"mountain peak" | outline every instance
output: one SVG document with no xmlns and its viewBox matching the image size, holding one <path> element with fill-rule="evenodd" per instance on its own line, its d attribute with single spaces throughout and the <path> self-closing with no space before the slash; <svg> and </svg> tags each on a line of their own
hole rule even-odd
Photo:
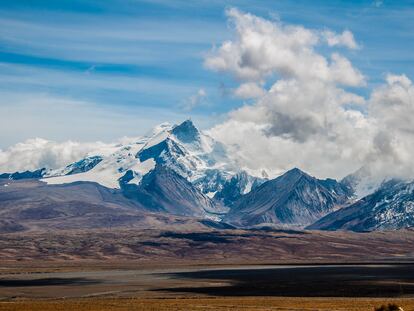
<svg viewBox="0 0 414 311">
<path fill-rule="evenodd" d="M 267 224 L 288 225 L 302 227 L 310 224 L 319 218 L 333 211 L 336 207 L 341 205 L 348 200 L 347 195 L 336 183 L 331 185 L 327 188 L 325 182 L 312 177 L 298 168 L 294 168 L 280 176 L 264 183 L 239 199 L 232 205 L 230 210 L 225 219 L 228 223 L 238 226 L 253 226 Z"/>
<path fill-rule="evenodd" d="M 174 127 L 171 132 L 174 135 L 181 141 L 185 143 L 190 143 L 196 141 L 198 141 L 200 137 L 200 132 L 194 125 L 193 123 L 189 118 L 182 123 L 181 124 Z"/>
<path fill-rule="evenodd" d="M 296 177 L 305 176 L 309 176 L 308 174 L 296 167 L 293 168 L 284 173 L 282 176 L 298 176 Z"/>
</svg>

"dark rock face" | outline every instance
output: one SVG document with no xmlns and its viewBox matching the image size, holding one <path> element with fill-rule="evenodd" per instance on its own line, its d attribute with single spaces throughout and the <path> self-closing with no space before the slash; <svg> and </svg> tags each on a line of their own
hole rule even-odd
<svg viewBox="0 0 414 311">
<path fill-rule="evenodd" d="M 209 213 L 218 213 L 219 209 L 215 202 L 211 200 L 184 178 L 172 170 L 162 165 L 157 165 L 156 168 L 146 175 L 143 178 L 139 185 L 131 184 L 125 184 L 122 186 L 123 192 L 126 197 L 137 201 L 150 211 L 164 212 L 176 215 L 202 217 Z"/>
<path fill-rule="evenodd" d="M 166 139 L 158 144 L 148 148 L 142 150 L 135 156 L 142 162 L 143 162 L 151 158 L 155 158 L 155 161 L 160 160 L 160 157 L 163 152 L 167 152 L 169 151 L 169 147 Z"/>
<path fill-rule="evenodd" d="M 104 159 L 100 156 L 93 156 L 91 157 L 87 157 L 71 164 L 67 166 L 62 170 L 64 171 L 63 175 L 70 175 L 87 172 L 92 169 Z M 0 179 L 22 180 L 25 179 L 40 179 L 47 176 L 48 171 L 46 168 L 42 168 L 34 171 L 26 171 L 22 172 L 8 173 L 0 174 Z"/>
<path fill-rule="evenodd" d="M 179 125 L 173 128 L 172 132 L 181 142 L 186 143 L 192 143 L 200 140 L 200 134 L 197 128 L 196 128 L 191 120 L 187 120 L 185 121 Z"/>
<path fill-rule="evenodd" d="M 93 157 L 88 157 L 76 162 L 71 164 L 66 167 L 69 171 L 65 174 L 67 175 L 72 175 L 74 174 L 86 172 L 92 169 L 103 160 L 103 158 L 99 156 L 91 156 Z"/>
<path fill-rule="evenodd" d="M 178 158 L 183 158 L 187 155 L 184 149 L 174 141 L 168 138 L 158 144 L 142 150 L 138 153 L 136 157 L 142 162 L 152 158 L 157 164 L 170 167 L 184 175 L 191 175 L 191 168 L 196 165 L 189 160 L 190 167 L 186 167 Z"/>
<path fill-rule="evenodd" d="M 344 197 L 349 198 L 347 197 L 352 197 L 354 193 L 354 189 L 348 185 L 341 182 L 336 181 L 335 179 L 328 178 L 323 180 L 319 180 L 320 183 L 327 189 L 332 193 L 339 197 Z"/>
<path fill-rule="evenodd" d="M 363 231 L 386 230 L 394 230 L 412 227 L 414 226 L 414 182 L 403 182 L 394 180 L 384 183 L 377 191 L 370 195 L 345 208 L 329 214 L 308 227 L 308 229 L 327 230 L 342 230 Z"/>
<path fill-rule="evenodd" d="M 29 171 L 10 173 L 6 173 L 0 174 L 0 179 L 9 179 L 13 180 L 30 179 L 39 179 L 43 177 L 46 173 L 48 171 L 44 168 L 33 171 Z"/>
<path fill-rule="evenodd" d="M 231 224 L 244 227 L 264 224 L 287 225 L 297 227 L 303 227 L 308 225 L 347 202 L 348 198 L 346 187 L 342 188 L 340 184 L 332 180 L 319 180 L 306 174 L 300 170 L 295 168 L 289 171 L 275 179 L 266 182 L 242 197 L 236 201 L 228 214 L 224 219 Z"/>
</svg>

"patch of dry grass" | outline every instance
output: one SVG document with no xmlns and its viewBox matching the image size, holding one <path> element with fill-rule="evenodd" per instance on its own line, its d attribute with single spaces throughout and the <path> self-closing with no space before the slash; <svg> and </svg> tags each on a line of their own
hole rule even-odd
<svg viewBox="0 0 414 311">
<path fill-rule="evenodd" d="M 140 299 L 136 298 L 124 299 L 119 298 L 101 299 L 51 300 L 39 300 L 7 302 L 0 302 L 0 311 L 114 311 L 205 311 L 271 311 L 280 310 L 287 311 L 292 310 L 297 311 L 301 310 L 324 311 L 374 311 L 375 308 L 383 304 L 395 303 L 403 307 L 405 311 L 414 311 L 414 299 L 357 299 L 349 298 L 347 299 L 339 298 L 248 298 L 187 298 L 165 299 Z"/>
</svg>

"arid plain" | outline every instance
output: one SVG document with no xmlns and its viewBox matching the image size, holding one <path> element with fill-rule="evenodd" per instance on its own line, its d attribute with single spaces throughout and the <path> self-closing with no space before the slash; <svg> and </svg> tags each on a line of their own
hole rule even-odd
<svg viewBox="0 0 414 311">
<path fill-rule="evenodd" d="M 392 232 L 358 233 L 278 230 L 201 230 L 194 232 L 181 232 L 153 230 L 108 230 L 56 231 L 52 234 L 45 232 L 25 232 L 0 235 L 1 264 L 0 281 L 0 310 L 351 310 L 370 310 L 386 302 L 396 302 L 406 310 L 414 310 L 414 232 L 409 230 Z"/>
</svg>

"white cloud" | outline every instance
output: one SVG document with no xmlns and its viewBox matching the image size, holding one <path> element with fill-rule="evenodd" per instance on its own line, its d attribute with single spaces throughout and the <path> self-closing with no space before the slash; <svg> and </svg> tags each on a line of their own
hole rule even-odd
<svg viewBox="0 0 414 311">
<path fill-rule="evenodd" d="M 263 169 L 277 174 L 293 167 L 299 167 L 318 176 L 341 177 L 359 168 L 370 151 L 371 124 L 359 110 L 346 110 L 343 105 L 350 102 L 356 102 L 360 104 L 364 102 L 362 98 L 344 91 L 335 87 L 331 87 L 319 81 L 306 82 L 294 80 L 280 80 L 274 84 L 270 91 L 253 105 L 247 105 L 230 113 L 228 120 L 212 129 L 211 134 L 231 147 L 231 153 L 240 165 L 259 172 Z"/>
<path fill-rule="evenodd" d="M 242 84 L 236 88 L 233 92 L 235 96 L 243 99 L 256 98 L 263 96 L 265 94 L 265 90 L 259 85 L 256 83 L 252 82 L 248 82 Z"/>
<path fill-rule="evenodd" d="M 251 14 L 242 12 L 234 8 L 227 11 L 227 15 L 235 27 L 235 36 L 234 40 L 224 42 L 217 50 L 213 50 L 204 62 L 206 67 L 216 71 L 229 73 L 239 80 L 254 82 L 261 81 L 276 72 L 282 78 L 306 79 L 316 79 L 328 82 L 338 82 L 352 86 L 363 85 L 365 79 L 358 70 L 352 67 L 351 63 L 345 58 L 337 54 L 333 54 L 330 61 L 313 49 L 320 43 L 321 32 L 294 25 L 286 25 L 279 22 L 269 21 Z M 343 32 L 346 34 L 339 36 L 342 40 L 337 39 L 340 44 L 346 40 L 341 37 L 349 38 L 349 32 Z"/>
<path fill-rule="evenodd" d="M 335 53 L 331 55 L 332 62 L 330 68 L 330 76 L 331 82 L 340 84 L 344 86 L 365 86 L 365 77 L 358 70 L 354 68 L 349 60 L 339 54 Z"/>
<path fill-rule="evenodd" d="M 353 33 L 348 30 L 343 31 L 342 34 L 338 34 L 332 31 L 328 30 L 322 32 L 322 35 L 324 39 L 325 39 L 329 46 L 342 46 L 346 47 L 350 49 L 355 49 L 359 48 L 359 47 L 354 38 Z"/>
<path fill-rule="evenodd" d="M 368 99 L 351 92 L 348 87 L 362 87 L 366 85 L 365 77 L 348 59 L 336 52 L 327 57 L 315 50 L 317 44 L 358 48 L 353 36 L 348 30 L 339 35 L 330 31 L 320 32 L 299 26 L 270 21 L 232 8 L 227 13 L 236 30 L 234 38 L 224 43 L 206 58 L 205 65 L 210 69 L 230 74 L 240 83 L 239 90 L 249 85 L 271 83 L 272 79 L 277 78 L 269 90 L 257 95 L 255 102 L 230 112 L 227 120 L 211 129 L 211 134 L 228 145 L 235 160 L 247 169 L 259 172 L 263 169 L 275 175 L 293 167 L 299 167 L 319 177 L 333 177 L 340 178 L 362 167 L 368 167 L 373 173 L 383 178 L 389 176 L 403 176 L 404 169 L 413 177 L 412 161 L 414 130 L 410 117 L 414 116 L 413 87 L 408 77 L 388 75 L 386 84 L 376 89 Z"/>
<path fill-rule="evenodd" d="M 400 176 L 414 178 L 414 172 L 413 158 L 414 150 L 414 125 L 413 121 L 414 111 L 414 86 L 411 81 L 404 75 L 393 75 L 389 74 L 386 78 L 387 83 L 374 90 L 369 101 L 369 115 L 376 121 L 378 130 L 374 139 L 374 147 L 369 158 L 369 164 L 375 167 L 375 171 L 383 174 Z"/>
<path fill-rule="evenodd" d="M 88 155 L 93 155 L 110 152 L 115 144 L 119 142 L 132 141 L 137 137 L 147 134 L 147 130 L 160 123 L 167 121 L 178 123 L 185 119 L 187 115 L 178 113 L 174 114 L 169 110 L 159 109 L 160 108 L 118 106 L 99 104 L 87 101 L 81 101 L 45 93 L 28 93 L 21 94 L 0 92 L 0 123 L 4 130 L 0 131 L 0 173 L 39 169 L 43 167 L 58 168 L 78 160 Z M 206 126 L 211 124 L 209 119 L 196 116 L 192 116 L 196 123 Z M 127 138 L 118 139 L 124 136 L 130 136 Z M 99 139 L 106 139 L 100 143 Z M 16 144 L 16 140 L 22 142 Z"/>
<path fill-rule="evenodd" d="M 134 18 L 125 16 L 121 18 L 116 14 L 95 15 L 82 13 L 45 12 L 41 15 L 22 10 L 20 12 L 10 15 L 2 14 L 0 21 L 1 41 L 8 46 L 15 52 L 49 58 L 98 63 L 127 64 L 157 63 L 162 59 L 172 61 L 184 58 L 192 57 L 194 52 L 186 47 L 196 44 L 201 44 L 215 40 L 223 34 L 222 27 L 213 22 L 204 21 L 196 18 L 178 22 L 173 20 L 160 20 L 144 18 Z M 160 42 L 169 43 L 174 42 L 168 49 L 157 49 L 148 44 Z M 177 49 L 177 42 L 181 48 Z"/>
<path fill-rule="evenodd" d="M 56 168 L 65 166 L 88 155 L 93 155 L 106 154 L 112 149 L 113 145 L 101 143 L 102 142 L 84 143 L 69 141 L 59 143 L 39 138 L 34 138 L 21 143 L 16 144 L 8 148 L 4 151 L 0 150 L 0 172 L 11 172 L 29 170 L 35 170 L 41 168 Z"/>
<path fill-rule="evenodd" d="M 383 4 L 383 0 L 374 0 L 372 3 L 372 5 L 376 7 L 377 8 L 381 7 Z"/>
<path fill-rule="evenodd" d="M 205 90 L 206 89 L 200 88 L 196 93 L 196 94 L 191 95 L 185 102 L 183 106 L 183 109 L 186 111 L 190 111 L 197 107 L 206 103 L 207 94 Z"/>
<path fill-rule="evenodd" d="M 63 141 L 72 140 L 84 142 L 91 142 L 101 140 L 112 142 L 123 136 L 135 137 L 145 134 L 147 130 L 158 124 L 166 121 L 173 122 L 180 122 L 189 116 L 185 113 L 174 113 L 169 109 L 165 109 L 154 107 L 147 107 L 131 105 L 110 105 L 100 104 L 93 101 L 79 100 L 68 98 L 47 93 L 25 93 L 21 94 L 4 92 L 0 92 L 0 124 L 4 130 L 0 131 L 0 149 L 8 148 L 7 147 L 34 137 L 40 137 L 55 141 Z M 194 121 L 206 127 L 212 123 L 209 118 L 193 114 Z"/>
</svg>

